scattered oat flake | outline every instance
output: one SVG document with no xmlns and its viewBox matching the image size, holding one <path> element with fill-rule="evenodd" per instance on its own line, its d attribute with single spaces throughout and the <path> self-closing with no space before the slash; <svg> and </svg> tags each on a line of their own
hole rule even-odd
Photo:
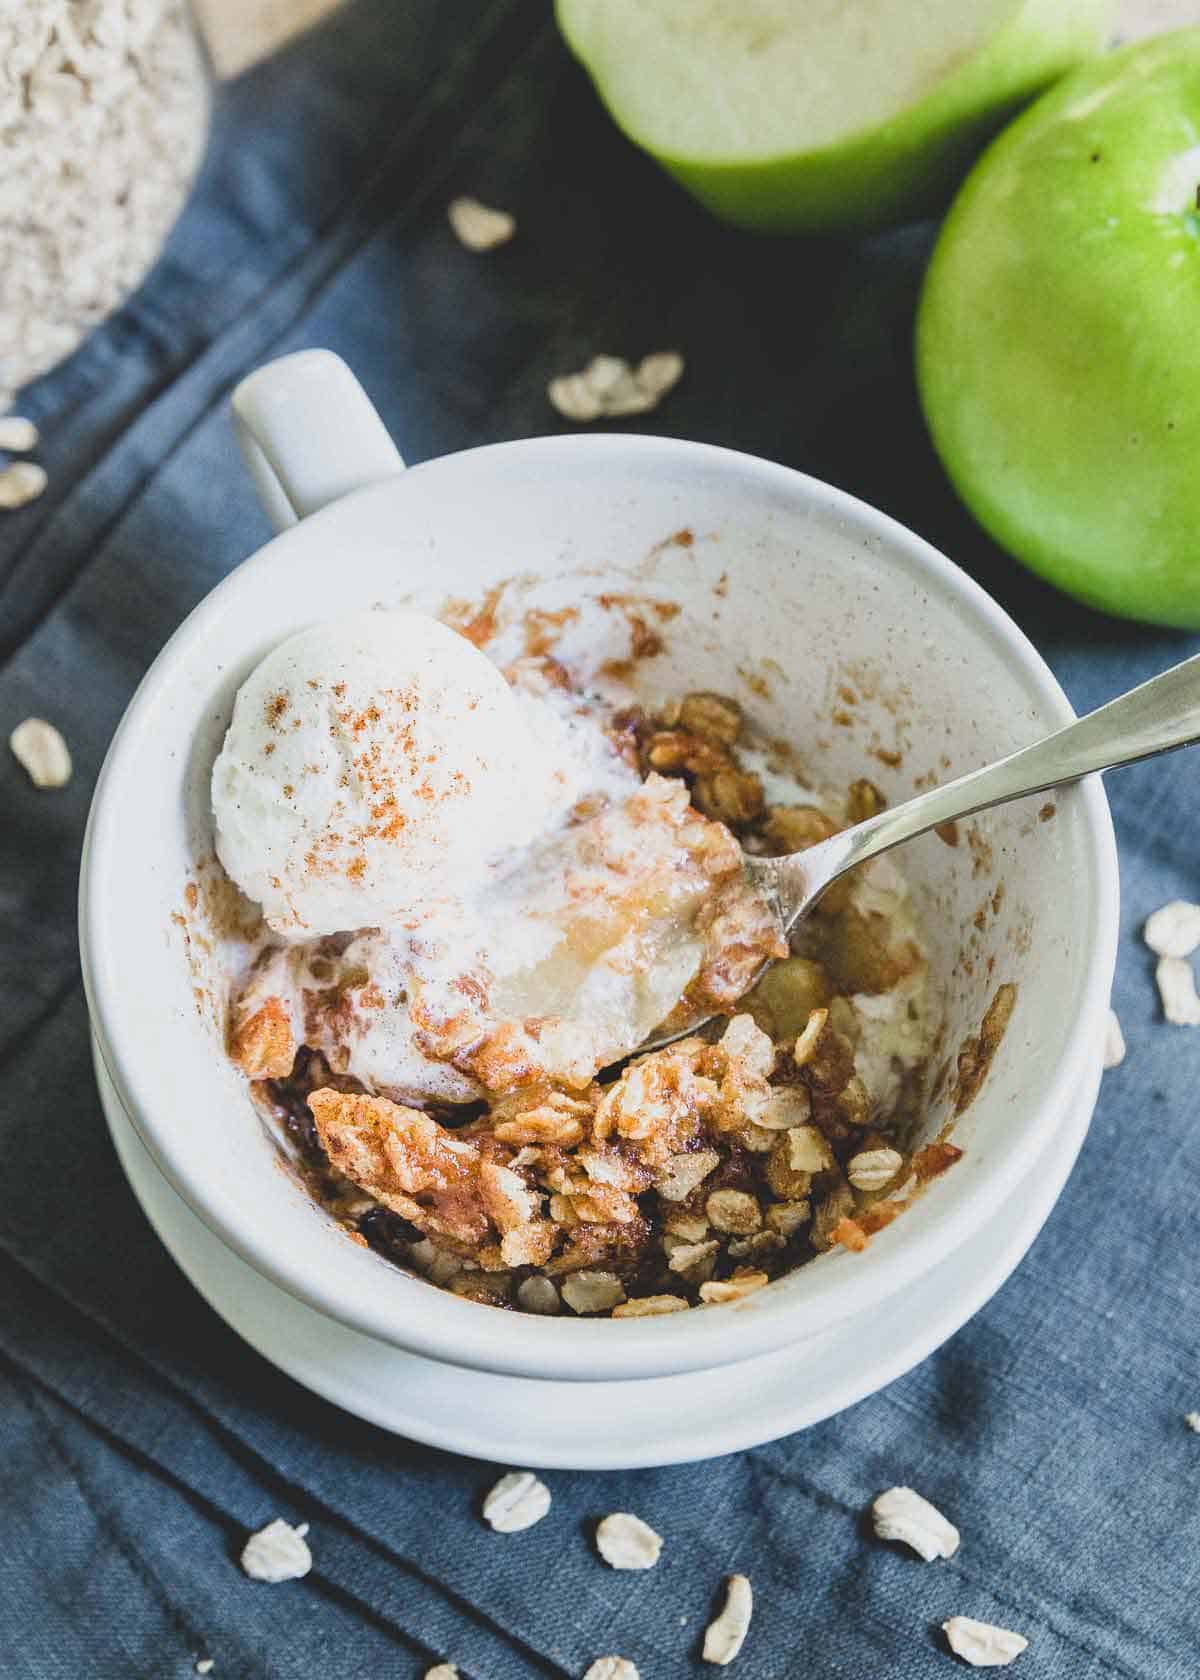
<svg viewBox="0 0 1200 1680">
<path fill-rule="evenodd" d="M 0 415 L 0 450 L 8 452 L 25 453 L 37 447 L 39 440 L 38 427 L 30 419 L 16 415 Z"/>
<path fill-rule="evenodd" d="M 931 1504 L 909 1487 L 894 1487 L 877 1496 L 871 1505 L 875 1534 L 882 1540 L 899 1542 L 909 1547 L 927 1562 L 940 1558 L 950 1558 L 960 1545 L 960 1531 Z"/>
<path fill-rule="evenodd" d="M 599 354 L 580 372 L 552 379 L 547 388 L 548 399 L 558 412 L 569 420 L 584 423 L 604 417 L 619 417 L 649 412 L 678 381 L 684 372 L 684 359 L 678 352 L 668 351 L 647 355 L 635 368 L 621 358 Z"/>
<path fill-rule="evenodd" d="M 49 789 L 62 787 L 69 781 L 72 773 L 72 763 L 68 747 L 61 733 L 52 725 L 43 719 L 32 717 L 26 719 L 11 732 L 9 739 L 10 748 L 36 787 Z"/>
<path fill-rule="evenodd" d="M 1103 1059 L 1103 1069 L 1109 1070 L 1119 1066 L 1126 1056 L 1126 1046 L 1120 1023 L 1115 1011 L 1110 1008 L 1108 1012 Z"/>
<path fill-rule="evenodd" d="M 637 1516 L 626 1512 L 617 1512 L 605 1517 L 598 1525 L 596 1533 L 597 1547 L 604 1560 L 614 1569 L 633 1570 L 649 1569 L 658 1562 L 663 1543 L 662 1537 Z"/>
<path fill-rule="evenodd" d="M 1156 981 L 1165 1018 L 1169 1023 L 1187 1026 L 1200 1025 L 1200 998 L 1197 994 L 1194 973 L 1186 957 L 1161 956 L 1156 967 Z"/>
<path fill-rule="evenodd" d="M 681 354 L 675 351 L 654 352 L 643 358 L 637 367 L 635 377 L 640 388 L 657 399 L 668 392 L 682 376 L 685 364 Z"/>
<path fill-rule="evenodd" d="M 48 479 L 46 472 L 39 464 L 19 460 L 0 470 L 0 510 L 13 510 L 24 506 L 41 496 L 47 487 Z"/>
<path fill-rule="evenodd" d="M 462 244 L 472 251 L 485 252 L 507 243 L 515 235 L 516 223 L 512 214 L 487 206 L 471 196 L 459 196 L 447 206 L 447 216 L 454 233 Z"/>
<path fill-rule="evenodd" d="M 483 1506 L 483 1516 L 494 1531 L 505 1534 L 523 1531 L 541 1520 L 550 1509 L 551 1497 L 549 1489 L 530 1472 L 510 1472 L 501 1478 L 486 1496 Z"/>
<path fill-rule="evenodd" d="M 305 1576 L 312 1567 L 312 1556 L 305 1539 L 308 1529 L 307 1523 L 294 1527 L 282 1519 L 275 1519 L 259 1531 L 251 1535 L 241 1554 L 241 1565 L 246 1574 L 257 1580 L 276 1583 Z"/>
<path fill-rule="evenodd" d="M 942 1624 L 951 1649 L 973 1667 L 1001 1667 L 1009 1665 L 1027 1648 L 1028 1640 L 1020 1634 L 966 1617 L 953 1617 Z"/>
<path fill-rule="evenodd" d="M 749 1579 L 743 1575 L 735 1574 L 727 1578 L 725 1603 L 720 1615 L 706 1627 L 702 1653 L 703 1659 L 712 1664 L 723 1666 L 732 1662 L 740 1652 L 750 1624 L 753 1605 L 752 1589 Z"/>
<path fill-rule="evenodd" d="M 591 1664 L 582 1680 L 640 1680 L 639 1672 L 635 1664 L 625 1658 L 614 1656 L 605 1656 L 597 1659 Z"/>
<path fill-rule="evenodd" d="M 211 1673 L 214 1667 L 214 1659 L 210 1658 L 203 1658 L 197 1660 L 194 1665 L 195 1673 L 202 1675 L 207 1675 Z"/>
<path fill-rule="evenodd" d="M 1188 958 L 1200 945 L 1200 905 L 1176 899 L 1164 905 L 1153 913 L 1146 921 L 1143 932 L 1144 941 L 1155 954 L 1163 957 Z"/>
<path fill-rule="evenodd" d="M 1200 1433 L 1200 1412 L 1194 1411 L 1185 1414 L 1183 1421 L 1188 1429 L 1196 1433 Z"/>
<path fill-rule="evenodd" d="M 439 1663 L 425 1673 L 424 1680 L 459 1680 L 459 1671 L 456 1665 L 449 1663 Z"/>
</svg>

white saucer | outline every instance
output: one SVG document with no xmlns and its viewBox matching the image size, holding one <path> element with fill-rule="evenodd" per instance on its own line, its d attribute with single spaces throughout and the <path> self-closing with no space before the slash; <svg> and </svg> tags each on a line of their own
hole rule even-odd
<svg viewBox="0 0 1200 1680">
<path fill-rule="evenodd" d="M 150 1159 L 96 1058 L 101 1098 L 121 1164 L 148 1219 L 173 1258 L 214 1310 L 259 1353 L 310 1390 L 373 1424 L 431 1446 L 473 1457 L 532 1467 L 606 1469 L 654 1466 L 713 1457 L 763 1443 L 819 1422 L 881 1388 L 910 1369 L 954 1333 L 1003 1283 L 1030 1246 L 1060 1194 L 1087 1131 L 1100 1080 L 1096 1070 L 999 1218 L 902 1296 L 831 1331 L 766 1356 L 706 1372 L 642 1381 L 571 1383 L 506 1377 L 454 1367 L 403 1352 L 331 1321 L 276 1287 L 225 1247 L 179 1198 Z"/>
</svg>

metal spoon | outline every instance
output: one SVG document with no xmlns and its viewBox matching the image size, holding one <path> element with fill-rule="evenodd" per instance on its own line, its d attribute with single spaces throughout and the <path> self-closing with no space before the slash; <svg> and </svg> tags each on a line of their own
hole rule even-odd
<svg viewBox="0 0 1200 1680">
<path fill-rule="evenodd" d="M 988 808 L 1076 781 L 1083 776 L 1181 748 L 1200 740 L 1200 655 L 1194 656 L 1054 733 L 995 762 L 884 811 L 801 852 L 775 858 L 745 856 L 748 881 L 768 896 L 776 909 L 784 935 L 790 932 L 827 888 L 850 869 L 937 826 Z M 653 1050 L 699 1030 L 717 1017 L 711 1015 L 693 1020 L 685 1028 L 647 1040 L 638 1053 Z"/>
</svg>

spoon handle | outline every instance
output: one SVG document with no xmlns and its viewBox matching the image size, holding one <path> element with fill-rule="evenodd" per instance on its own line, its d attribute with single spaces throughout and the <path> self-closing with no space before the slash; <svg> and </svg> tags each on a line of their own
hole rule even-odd
<svg viewBox="0 0 1200 1680">
<path fill-rule="evenodd" d="M 873 817 L 792 858 L 778 859 L 773 885 L 786 921 L 791 922 L 807 902 L 846 869 L 942 824 L 987 808 L 1071 782 L 1085 775 L 1167 752 L 1200 741 L 1200 655 L 1196 655 L 1039 741 Z"/>
</svg>

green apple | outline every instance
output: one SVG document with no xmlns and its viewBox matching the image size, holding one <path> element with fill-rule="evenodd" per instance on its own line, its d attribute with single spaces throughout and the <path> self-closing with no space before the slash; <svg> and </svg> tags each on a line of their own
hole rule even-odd
<svg viewBox="0 0 1200 1680">
<path fill-rule="evenodd" d="M 618 124 L 714 213 L 742 227 L 776 231 L 861 231 L 899 221 L 944 199 L 981 143 L 1021 104 L 1107 44 L 1115 12 L 1114 0 L 556 0 L 558 23 Z"/>
<path fill-rule="evenodd" d="M 979 160 L 945 222 L 926 280 L 918 316 L 917 363 L 921 396 L 935 446 L 964 502 L 1001 545 L 1063 590 L 1110 613 L 1174 626 L 1200 627 L 1200 37 L 1192 28 L 1133 45 L 1069 77 L 1014 123 Z"/>
</svg>

